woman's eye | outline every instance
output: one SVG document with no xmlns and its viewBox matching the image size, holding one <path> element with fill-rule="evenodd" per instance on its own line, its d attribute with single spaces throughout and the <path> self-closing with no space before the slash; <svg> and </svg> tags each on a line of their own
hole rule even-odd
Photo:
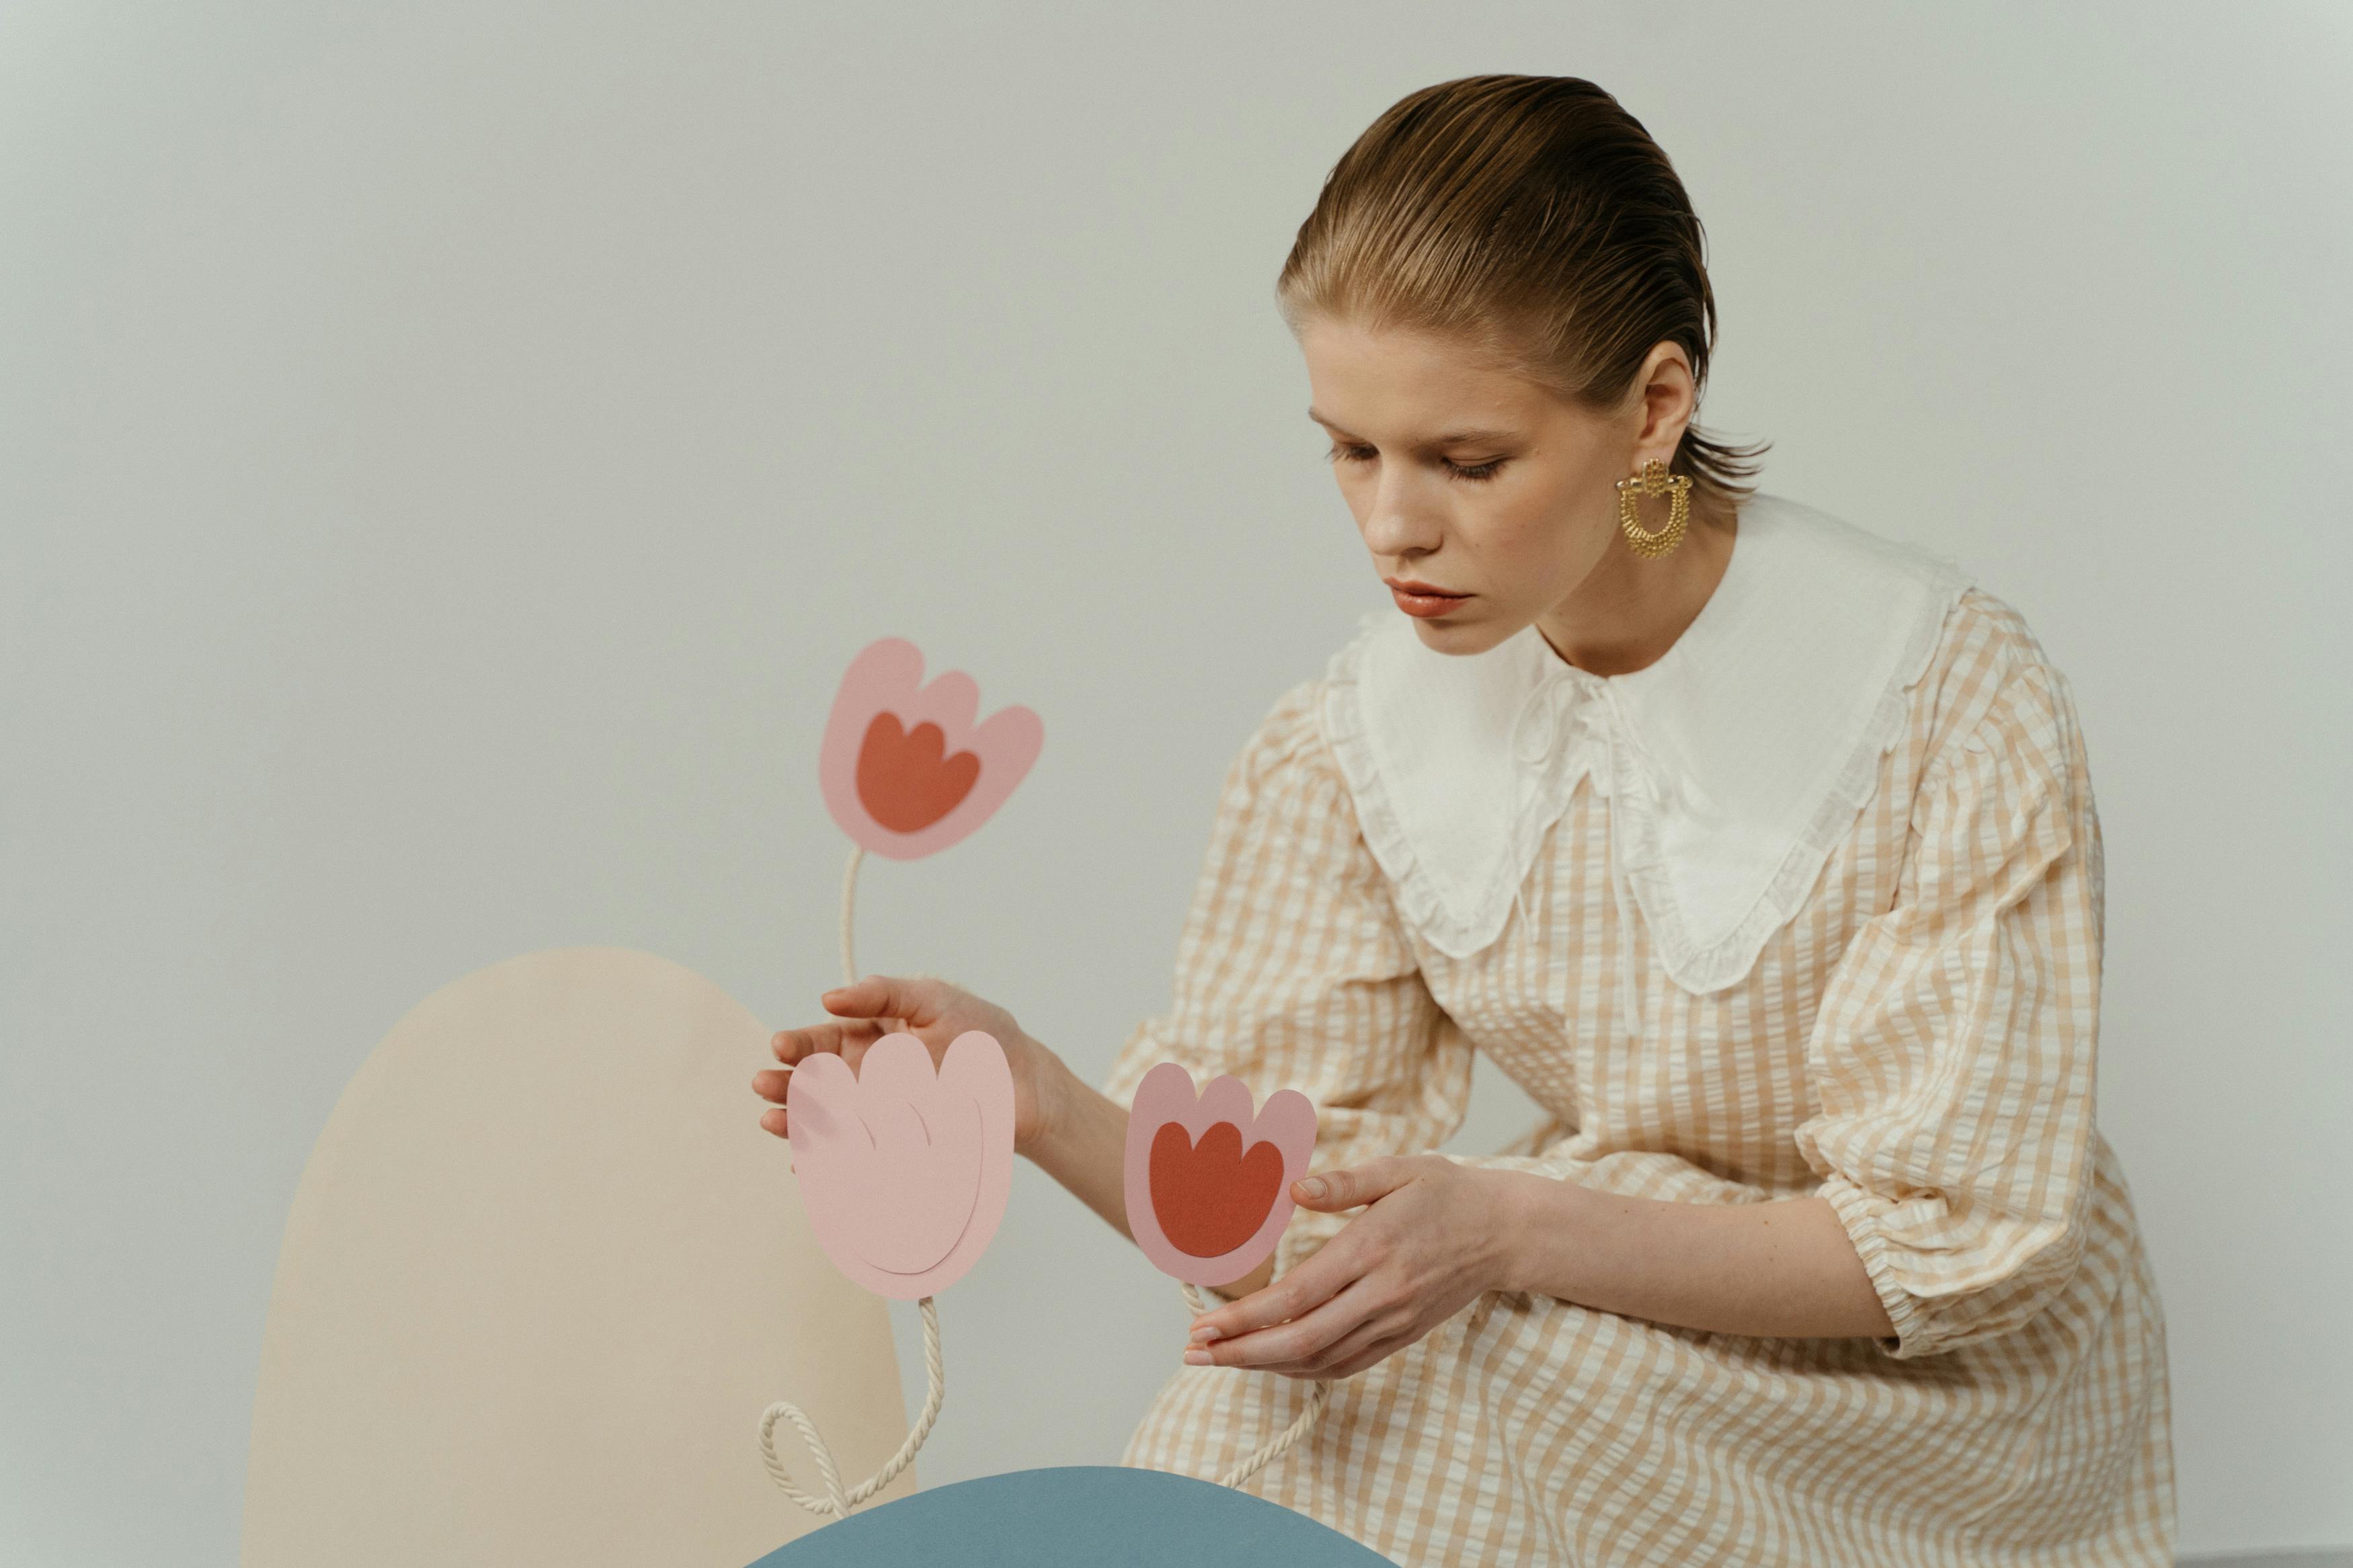
<svg viewBox="0 0 2353 1568">
<path fill-rule="evenodd" d="M 1471 481 L 1482 481 L 1493 478 L 1507 459 L 1497 458 L 1477 465 L 1458 465 L 1450 460 L 1444 460 L 1444 466 L 1451 476 Z M 1377 455 L 1373 448 L 1358 446 L 1335 445 L 1326 455 L 1334 462 L 1362 463 L 1373 460 Z"/>
</svg>

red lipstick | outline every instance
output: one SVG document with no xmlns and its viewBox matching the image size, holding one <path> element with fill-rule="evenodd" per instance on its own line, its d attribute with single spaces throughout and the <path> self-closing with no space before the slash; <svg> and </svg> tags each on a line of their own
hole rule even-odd
<svg viewBox="0 0 2353 1568">
<path fill-rule="evenodd" d="M 1461 606 L 1472 595 L 1451 592 L 1417 579 L 1384 577 L 1383 581 L 1390 587 L 1398 606 L 1407 614 L 1424 618 L 1442 616 Z"/>
</svg>

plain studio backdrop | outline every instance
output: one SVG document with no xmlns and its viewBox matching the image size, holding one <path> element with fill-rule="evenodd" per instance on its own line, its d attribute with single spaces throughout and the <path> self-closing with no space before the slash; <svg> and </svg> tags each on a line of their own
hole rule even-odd
<svg viewBox="0 0 2353 1568">
<path fill-rule="evenodd" d="M 1383 107 L 1426 83 L 1488 70 L 1588 76 L 1614 92 L 1669 151 L 1706 226 L 1723 330 L 1703 423 L 1773 447 L 1762 485 L 1957 560 L 2024 614 L 2076 689 L 2106 836 L 2107 949 L 2099 1117 L 2131 1180 L 2168 1312 L 2184 1552 L 2353 1543 L 2353 1227 L 2348 1227 L 2346 506 L 2353 26 L 2331 5 L 1889 8 L 1818 5 L 1063 5 L 52 4 L 0 5 L 0 417 L 5 858 L 0 876 L 0 1559 L 53 1565 L 232 1563 L 258 1353 L 280 1230 L 306 1154 L 343 1085 L 390 1026 L 437 986 L 512 954 L 585 943 L 646 948 L 708 974 L 775 1027 L 820 1017 L 847 842 L 820 805 L 815 748 L 841 668 L 868 639 L 894 633 L 1046 721 L 1042 759 L 995 820 L 931 860 L 867 863 L 860 965 L 944 973 L 1002 1003 L 1091 1079 L 1167 996 L 1176 943 L 1226 765 L 1265 709 L 1386 602 L 1328 471 L 1271 281 L 1328 166 Z M 1177 1291 L 1078 1203 L 1025 1164 L 995 1248 L 942 1302 L 948 1403 L 918 1467 L 926 1486 L 1020 1467 L 1110 1462 L 1181 1348 Z M 1459 1147 L 1491 1148 L 1525 1124 L 1526 1104 L 1487 1069 Z M 911 1407 L 923 1391 L 913 1309 L 894 1310 Z"/>
</svg>

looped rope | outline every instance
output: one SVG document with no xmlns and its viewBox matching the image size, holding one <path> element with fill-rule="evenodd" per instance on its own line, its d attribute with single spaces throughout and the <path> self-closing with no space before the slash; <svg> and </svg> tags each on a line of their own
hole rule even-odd
<svg viewBox="0 0 2353 1568">
<path fill-rule="evenodd" d="M 1234 1489 L 1295 1446 L 1308 1434 L 1329 1403 L 1331 1388 L 1330 1380 L 1315 1380 L 1304 1409 L 1283 1432 L 1254 1452 L 1248 1459 L 1220 1479 L 1219 1484 Z M 1179 1281 L 1185 1299 L 1198 1315 L 1214 1310 L 1192 1282 Z"/>
<path fill-rule="evenodd" d="M 934 1298 L 926 1295 L 920 1300 L 928 1383 L 927 1399 L 914 1426 L 896 1455 L 870 1479 L 845 1492 L 831 1452 L 806 1414 L 792 1403 L 779 1400 L 766 1409 L 759 1424 L 759 1442 L 766 1467 L 776 1483 L 793 1500 L 811 1513 L 839 1521 L 885 1487 L 913 1461 L 936 1420 L 944 1396 L 944 1369 Z M 778 1418 L 789 1419 L 797 1428 L 815 1458 L 826 1491 L 823 1499 L 810 1497 L 793 1485 L 776 1453 L 773 1433 Z"/>
</svg>

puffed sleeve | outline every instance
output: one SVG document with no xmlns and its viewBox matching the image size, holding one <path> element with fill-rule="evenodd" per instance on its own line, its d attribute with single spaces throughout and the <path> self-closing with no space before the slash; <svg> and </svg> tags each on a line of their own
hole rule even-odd
<svg viewBox="0 0 2353 1568">
<path fill-rule="evenodd" d="M 1121 1047 L 1102 1092 L 1128 1106 L 1145 1073 L 1163 1059 L 1182 1063 L 1199 1085 L 1222 1073 L 1241 1078 L 1259 1102 L 1285 1087 L 1307 1095 L 1318 1110 L 1314 1169 L 1431 1148 L 1459 1129 L 1468 1105 L 1474 1051 L 1428 991 L 1383 872 L 1360 835 L 1353 803 L 1315 719 L 1321 681 L 1303 681 L 1276 701 L 1226 773 L 1203 868 L 1181 931 L 1169 1009 L 1141 1023 Z M 1355 1216 L 1297 1210 L 1274 1255 L 1278 1274 L 1322 1245 Z"/>
<path fill-rule="evenodd" d="M 1862 926 L 1834 970 L 1807 1047 L 1817 1111 L 1795 1130 L 1796 1143 L 1850 1236 L 1896 1331 L 1875 1345 L 1898 1360 L 1941 1352 L 2018 1330 L 2067 1286 L 2084 1248 L 2093 1188 L 2094 1087 L 2103 923 L 2102 846 L 2071 690 L 2011 611 L 1996 604 L 1975 636 L 1976 651 L 1947 670 L 1936 702 L 1947 711 L 1914 794 L 1906 859 L 1892 907 Z"/>
</svg>

